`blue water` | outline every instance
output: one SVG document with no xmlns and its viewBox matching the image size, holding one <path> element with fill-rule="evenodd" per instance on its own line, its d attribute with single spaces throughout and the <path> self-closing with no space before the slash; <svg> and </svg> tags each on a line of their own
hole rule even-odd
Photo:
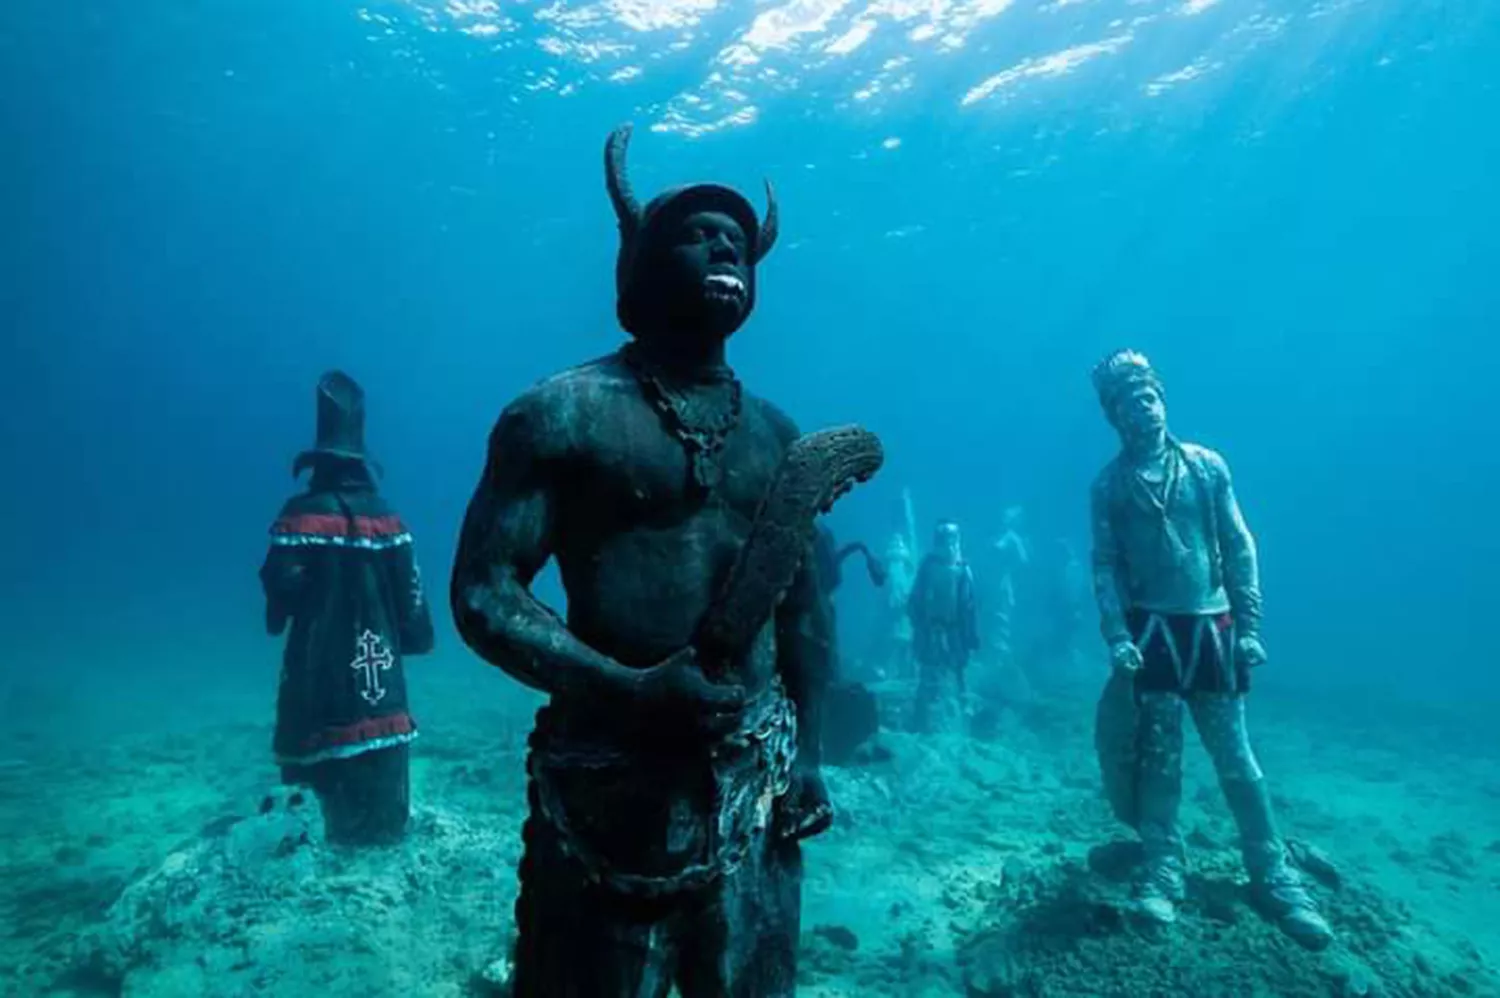
<svg viewBox="0 0 1500 998">
<path fill-rule="evenodd" d="M 386 490 L 415 529 L 428 575 L 443 578 L 490 423 L 508 398 L 543 374 L 612 349 L 614 222 L 603 191 L 599 150 L 610 126 L 632 119 L 637 188 L 712 177 L 755 191 L 770 176 L 782 199 L 784 240 L 765 265 L 760 310 L 733 343 L 732 359 L 752 388 L 784 405 L 805 427 L 859 419 L 886 439 L 889 468 L 835 514 L 839 534 L 879 540 L 899 522 L 901 487 L 911 487 L 923 519 L 952 515 L 982 544 L 1009 503 L 1025 504 L 1034 536 L 1086 538 L 1086 484 L 1114 447 L 1086 381 L 1090 363 L 1118 344 L 1145 349 L 1164 373 L 1177 431 L 1225 451 L 1262 549 L 1275 683 L 1354 684 L 1439 696 L 1500 690 L 1490 636 L 1500 455 L 1492 440 L 1500 234 L 1494 68 L 1500 56 L 1500 10 L 1486 0 L 930 2 L 512 4 L 88 3 L 66 6 L 14 0 L 0 14 L 4 141 L 0 210 L 3 572 L 4 668 L 81 684 L 100 670 L 213 682 L 200 650 L 234 646 L 264 657 L 255 576 L 269 519 L 290 489 L 289 458 L 310 440 L 312 383 L 324 367 L 343 366 L 371 393 L 371 442 L 388 468 Z M 852 591 L 845 624 L 858 625 L 866 596 Z"/>
<path fill-rule="evenodd" d="M 1260 552 L 1271 662 L 1257 673 L 1255 738 L 1289 827 L 1334 853 L 1355 890 L 1323 893 L 1343 946 L 1398 995 L 1492 994 L 1500 855 L 1492 720 L 1500 689 L 1493 633 L 1500 553 L 1500 449 L 1495 442 L 1500 315 L 1500 5 L 1493 0 L 626 0 L 570 2 L 249 0 L 0 3 L 0 858 L 0 994 L 204 993 L 453 995 L 505 947 L 522 808 L 523 694 L 459 642 L 440 596 L 491 425 L 505 403 L 541 376 L 613 350 L 616 225 L 602 182 L 602 145 L 611 127 L 633 121 L 632 173 L 639 193 L 702 178 L 779 194 L 783 237 L 760 272 L 758 310 L 730 347 L 746 386 L 786 408 L 804 429 L 859 420 L 885 440 L 888 466 L 832 514 L 838 536 L 882 550 L 910 489 L 923 533 L 941 516 L 961 523 L 981 576 L 1005 507 L 1023 505 L 1035 562 L 1022 583 L 1019 630 L 1038 632 L 1061 538 L 1086 551 L 1088 483 L 1116 449 L 1087 377 L 1096 359 L 1121 345 L 1146 351 L 1164 376 L 1173 429 L 1225 453 Z M 386 493 L 410 527 L 437 608 L 438 652 L 408 668 L 422 735 L 413 762 L 417 831 L 408 850 L 318 858 L 325 881 L 298 872 L 311 849 L 252 870 L 247 903 L 181 858 L 212 851 L 274 782 L 268 732 L 281 649 L 264 635 L 258 568 L 297 453 L 312 442 L 314 383 L 334 366 L 363 382 Z M 1119 833 L 1098 799 L 1089 729 L 1093 685 L 1052 697 L 1045 663 L 1026 662 L 1044 695 L 1031 713 L 948 758 L 901 734 L 888 767 L 829 767 L 842 822 L 809 848 L 803 964 L 831 997 L 878 981 L 869 996 L 958 994 L 959 966 L 1013 919 L 1062 917 L 1090 848 Z M 1098 937 L 1085 904 L 1078 964 L 1053 983 L 1166 979 L 1201 956 L 1200 978 L 1323 996 L 1357 978 L 1293 951 L 1257 920 L 1190 910 L 1172 946 Z M 140 929 L 132 966 L 105 975 L 79 943 L 143 871 L 167 871 L 136 895 L 205 906 L 166 934 Z M 1224 891 L 1238 868 L 1228 816 L 1197 756 L 1185 812 L 1202 889 Z M 879 595 L 851 570 L 838 599 L 845 650 L 866 649 Z M 863 939 L 832 962 L 815 925 Z M 1083 668 L 1105 671 L 1088 607 Z"/>
</svg>

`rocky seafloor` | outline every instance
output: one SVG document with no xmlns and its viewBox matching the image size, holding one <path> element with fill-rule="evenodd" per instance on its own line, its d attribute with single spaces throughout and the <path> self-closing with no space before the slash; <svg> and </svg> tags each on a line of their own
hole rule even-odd
<svg viewBox="0 0 1500 998">
<path fill-rule="evenodd" d="M 841 820 L 808 848 L 802 994 L 811 998 L 1012 998 L 1214 996 L 1500 996 L 1500 746 L 1484 731 L 1446 715 L 1319 709 L 1267 694 L 1255 705 L 1256 736 L 1288 830 L 1332 856 L 1342 884 L 1318 888 L 1340 940 L 1324 953 L 1303 952 L 1247 904 L 1230 822 L 1201 753 L 1191 754 L 1184 813 L 1194 875 L 1181 919 L 1168 930 L 1144 928 L 1127 911 L 1129 846 L 1098 796 L 1087 693 L 1057 693 L 1000 717 L 992 738 L 966 741 L 885 733 L 852 765 L 830 771 Z M 265 724 L 222 723 L 113 737 L 101 745 L 56 745 L 22 726 L 0 748 L 0 813 L 5 827 L 6 888 L 0 894 L 0 995 L 404 997 L 487 995 L 509 931 L 521 813 L 525 706 L 485 707 L 485 684 L 434 679 L 417 693 L 430 706 L 414 758 L 415 811 L 410 840 L 398 847 L 351 852 L 322 845 L 316 803 L 272 786 Z"/>
</svg>

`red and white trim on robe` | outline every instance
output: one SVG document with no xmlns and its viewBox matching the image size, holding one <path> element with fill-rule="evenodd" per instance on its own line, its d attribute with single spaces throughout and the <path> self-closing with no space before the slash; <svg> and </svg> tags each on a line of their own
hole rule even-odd
<svg viewBox="0 0 1500 998">
<path fill-rule="evenodd" d="M 379 550 L 411 544 L 412 536 L 400 518 L 395 514 L 379 517 L 356 516 L 352 519 L 340 514 L 300 514 L 280 518 L 271 527 L 271 542 L 273 546 L 330 546 Z"/>
<path fill-rule="evenodd" d="M 363 720 L 347 725 L 323 729 L 306 738 L 295 753 L 277 753 L 278 765 L 309 765 L 332 760 L 349 758 L 372 751 L 409 743 L 417 739 L 418 733 L 415 723 L 407 712 Z"/>
</svg>

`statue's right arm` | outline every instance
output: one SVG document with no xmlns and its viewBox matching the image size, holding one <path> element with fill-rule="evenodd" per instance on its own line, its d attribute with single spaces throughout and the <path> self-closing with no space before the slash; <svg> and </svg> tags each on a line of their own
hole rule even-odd
<svg viewBox="0 0 1500 998">
<path fill-rule="evenodd" d="M 294 545 L 277 544 L 273 540 L 259 573 L 265 599 L 265 619 L 267 633 L 271 636 L 279 636 L 284 633 L 292 617 L 296 615 L 306 595 L 310 574 L 307 562 L 306 548 Z M 295 510 L 293 502 L 288 502 L 277 517 L 279 521 Z"/>
<path fill-rule="evenodd" d="M 279 636 L 284 632 L 304 594 L 307 572 L 300 549 L 272 545 L 259 573 L 265 597 L 265 613 L 266 631 L 271 636 Z"/>
<path fill-rule="evenodd" d="M 491 434 L 485 468 L 466 513 L 455 558 L 449 597 L 459 635 L 473 651 L 517 680 L 544 693 L 572 698 L 619 695 L 631 689 L 639 674 L 584 644 L 569 631 L 561 617 L 534 597 L 529 586 L 553 553 L 557 509 L 556 476 L 564 446 L 556 439 L 559 430 L 544 418 L 537 399 L 524 397 L 505 410 Z"/>
<path fill-rule="evenodd" d="M 1101 632 L 1106 642 L 1112 647 L 1131 641 L 1120 591 L 1118 571 L 1121 555 L 1110 511 L 1110 477 L 1106 473 L 1096 481 L 1091 491 L 1091 519 L 1093 588 L 1100 615 Z"/>
</svg>

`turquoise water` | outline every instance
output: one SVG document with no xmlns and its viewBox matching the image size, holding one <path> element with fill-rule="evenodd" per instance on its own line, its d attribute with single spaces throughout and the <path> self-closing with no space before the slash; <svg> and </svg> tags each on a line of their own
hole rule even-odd
<svg viewBox="0 0 1500 998">
<path fill-rule="evenodd" d="M 1020 503 L 1041 558 L 1020 627 L 1036 633 L 1055 537 L 1085 547 L 1087 484 L 1114 447 L 1086 380 L 1093 360 L 1120 344 L 1146 350 L 1167 377 L 1175 426 L 1228 454 L 1262 552 L 1273 662 L 1259 682 L 1260 746 L 1295 825 L 1337 855 L 1351 883 L 1334 915 L 1380 926 L 1320 962 L 1287 951 L 1250 916 L 1155 949 L 1109 934 L 1080 948 L 1072 975 L 1037 957 L 1031 994 L 1217 994 L 1336 994 L 1352 980 L 1337 958 L 1377 968 L 1391 994 L 1495 994 L 1496 748 L 1485 727 L 1500 694 L 1491 623 L 1500 455 L 1491 437 L 1500 210 L 1491 176 L 1500 147 L 1493 111 L 1500 11 L 1483 1 L 1256 3 L 1251 0 L 514 4 L 14 3 L 0 13 L 0 71 L 6 156 L 0 198 L 4 515 L 0 767 L 8 887 L 0 987 L 18 993 L 299 994 L 297 940 L 320 939 L 325 994 L 375 979 L 380 993 L 459 994 L 504 949 L 519 809 L 519 745 L 533 701 L 465 651 L 441 612 L 437 654 L 409 670 L 424 739 L 414 765 L 420 820 L 434 855 L 474 874 L 463 889 L 413 855 L 319 870 L 358 896 L 376 942 L 352 947 L 333 921 L 250 918 L 210 948 L 197 922 L 146 948 L 127 976 L 102 974 L 85 954 L 121 894 L 219 818 L 252 813 L 275 775 L 267 747 L 279 648 L 262 634 L 257 570 L 294 454 L 311 439 L 310 386 L 327 366 L 348 368 L 371 393 L 370 436 L 429 578 L 444 578 L 490 425 L 505 402 L 546 373 L 612 349 L 615 230 L 599 167 L 607 130 L 633 120 L 637 187 L 717 178 L 759 197 L 766 176 L 781 197 L 783 240 L 764 268 L 758 312 L 732 344 L 736 370 L 808 427 L 859 419 L 886 441 L 888 467 L 834 513 L 837 533 L 882 547 L 911 489 L 921 520 L 955 517 L 978 545 L 998 534 L 1004 507 Z M 991 941 L 1071 889 L 1091 847 L 1117 834 L 1098 804 L 1088 745 L 1097 649 L 1088 612 L 1080 673 L 1033 661 L 1037 701 L 979 749 L 895 736 L 893 760 L 835 774 L 852 820 L 809 851 L 807 994 L 964 994 Z M 850 667 L 863 667 L 878 595 L 854 579 L 838 595 Z M 1231 876 L 1232 838 L 1220 803 L 1201 804 L 1209 874 Z M 1221 944 L 1244 971 L 1232 980 L 1165 963 Z M 1037 883 L 1006 894 L 1006 863 L 1023 863 Z M 1158 978 L 1118 976 L 1127 964 L 1158 967 Z M 416 862 L 420 889 L 389 885 Z"/>
</svg>

